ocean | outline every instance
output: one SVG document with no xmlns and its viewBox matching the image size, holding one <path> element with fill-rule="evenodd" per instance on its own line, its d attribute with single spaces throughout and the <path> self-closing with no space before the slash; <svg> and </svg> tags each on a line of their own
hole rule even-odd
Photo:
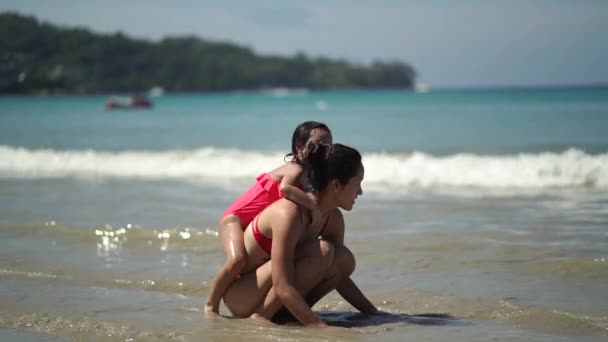
<svg viewBox="0 0 608 342">
<path fill-rule="evenodd" d="M 256 93 L 170 94 L 154 98 L 152 110 L 103 110 L 107 96 L 0 97 L 0 340 L 47 341 L 83 340 L 116 341 L 160 340 L 198 341 L 205 340 L 237 341 L 302 340 L 386 341 L 413 340 L 442 341 L 605 341 L 608 331 L 608 88 L 435 90 L 425 93 L 397 91 L 332 91 L 280 90 Z M 307 119 L 324 122 L 332 129 L 334 140 L 361 150 L 366 171 L 362 194 L 352 211 L 346 213 L 346 243 L 356 255 L 357 265 L 353 278 L 372 302 L 391 315 L 363 317 L 333 292 L 313 308 L 335 327 L 317 330 L 294 325 L 270 325 L 250 320 L 205 318 L 201 310 L 212 278 L 224 259 L 215 228 L 222 211 L 254 182 L 256 176 L 281 164 L 289 151 L 293 129 Z"/>
</svg>

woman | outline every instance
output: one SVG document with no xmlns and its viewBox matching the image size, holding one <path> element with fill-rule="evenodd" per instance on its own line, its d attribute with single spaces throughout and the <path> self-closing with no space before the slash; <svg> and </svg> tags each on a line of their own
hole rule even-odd
<svg viewBox="0 0 608 342">
<path fill-rule="evenodd" d="M 314 143 L 309 149 L 311 164 L 307 194 L 318 205 L 325 222 L 321 227 L 310 225 L 311 219 L 307 211 L 297 204 L 286 199 L 280 199 L 261 212 L 248 226 L 244 234 L 244 242 L 247 255 L 247 263 L 239 277 L 228 290 L 223 298 L 226 305 L 233 315 L 239 317 L 260 316 L 269 320 L 284 306 L 303 325 L 322 326 L 327 325 L 311 309 L 313 304 L 334 288 L 350 303 L 363 313 L 374 313 L 378 311 L 362 293 L 350 278 L 355 266 L 354 256 L 344 245 L 344 220 L 338 208 L 351 210 L 358 195 L 362 194 L 361 183 L 365 174 L 360 155 L 355 149 L 339 144 L 329 145 Z"/>
<path fill-rule="evenodd" d="M 321 225 L 321 214 L 315 203 L 301 189 L 300 184 L 308 183 L 305 178 L 309 165 L 305 148 L 312 141 L 332 144 L 331 130 L 323 123 L 312 121 L 307 121 L 298 125 L 294 131 L 292 138 L 292 152 L 286 156 L 287 162 L 268 172 L 257 177 L 257 182 L 235 201 L 223 214 L 218 229 L 220 239 L 225 253 L 227 257 L 224 266 L 219 270 L 211 284 L 208 299 L 205 306 L 206 315 L 218 314 L 220 301 L 237 274 L 241 273 L 246 264 L 246 254 L 243 241 L 245 229 L 257 214 L 273 202 L 284 197 L 310 210 L 314 225 Z"/>
</svg>

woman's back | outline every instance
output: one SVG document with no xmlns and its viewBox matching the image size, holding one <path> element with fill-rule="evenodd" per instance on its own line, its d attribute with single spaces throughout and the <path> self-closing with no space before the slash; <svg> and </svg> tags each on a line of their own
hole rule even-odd
<svg viewBox="0 0 608 342">
<path fill-rule="evenodd" d="M 320 229 L 313 229 L 310 226 L 311 219 L 309 213 L 305 209 L 293 202 L 286 199 L 280 199 L 272 204 L 260 213 L 248 226 L 244 234 L 244 242 L 248 261 L 245 267 L 244 273 L 261 265 L 270 259 L 271 255 L 273 230 L 280 229 L 291 229 L 293 234 L 292 238 L 297 239 L 298 243 L 312 239 L 316 239 L 319 235 Z"/>
</svg>

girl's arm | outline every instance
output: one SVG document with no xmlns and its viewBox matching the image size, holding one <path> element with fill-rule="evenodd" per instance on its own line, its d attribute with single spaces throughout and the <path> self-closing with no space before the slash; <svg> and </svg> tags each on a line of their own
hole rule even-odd
<svg viewBox="0 0 608 342">
<path fill-rule="evenodd" d="M 303 170 L 301 166 L 296 164 L 292 164 L 284 169 L 284 172 L 280 182 L 279 191 L 283 194 L 285 198 L 310 210 L 312 219 L 311 225 L 315 227 L 319 226 L 322 220 L 321 213 L 316 203 L 303 191 L 294 185 L 299 181 L 299 180 Z"/>
</svg>

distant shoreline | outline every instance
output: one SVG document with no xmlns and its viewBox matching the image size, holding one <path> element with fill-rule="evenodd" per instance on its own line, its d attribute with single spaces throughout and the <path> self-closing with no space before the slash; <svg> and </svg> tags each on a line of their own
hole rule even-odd
<svg viewBox="0 0 608 342">
<path fill-rule="evenodd" d="M 608 90 L 608 83 L 604 84 L 586 84 L 558 85 L 534 85 L 526 86 L 522 85 L 514 86 L 456 86 L 434 87 L 428 92 L 490 92 L 513 91 L 539 91 L 590 90 Z M 73 92 L 24 93 L 0 93 L 0 98 L 15 97 L 48 97 L 79 96 L 86 97 L 124 95 L 128 95 L 142 92 L 111 91 L 109 92 L 83 93 Z M 304 89 L 304 94 L 295 92 L 283 96 L 305 96 L 309 94 L 333 93 L 374 92 L 393 92 L 416 93 L 415 90 L 408 88 L 352 88 L 350 89 Z M 264 89 L 256 90 L 246 89 L 241 90 L 224 90 L 202 91 L 167 91 L 161 96 L 182 95 L 197 95 L 202 96 L 225 95 L 262 95 L 275 96 Z M 294 88 L 294 90 L 302 91 L 302 88 Z"/>
<path fill-rule="evenodd" d="M 571 84 L 559 84 L 537 85 L 506 85 L 484 86 L 437 86 L 432 89 L 434 90 L 453 90 L 457 91 L 466 90 L 474 91 L 503 90 L 554 90 L 577 89 L 608 89 L 608 82 L 604 83 L 599 83 L 579 84 L 575 83 Z"/>
</svg>

